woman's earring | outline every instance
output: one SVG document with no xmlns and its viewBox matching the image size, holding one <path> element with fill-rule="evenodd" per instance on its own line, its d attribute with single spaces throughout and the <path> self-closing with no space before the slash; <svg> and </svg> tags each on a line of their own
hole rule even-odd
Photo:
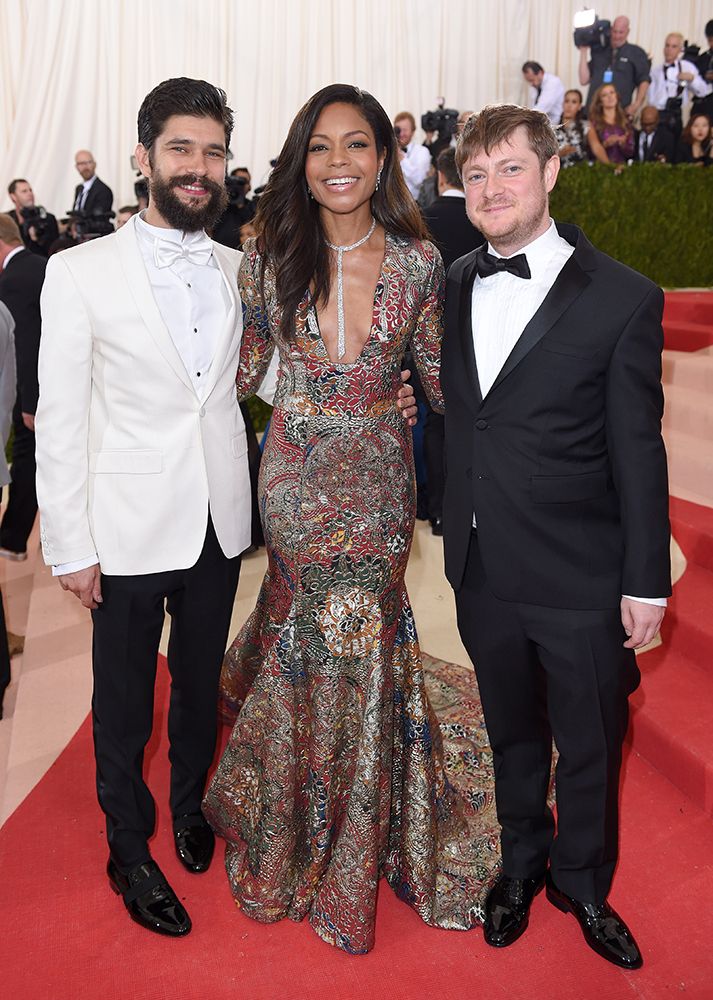
<svg viewBox="0 0 713 1000">
<path fill-rule="evenodd" d="M 307 189 L 307 191 L 309 198 L 313 199 L 314 197 L 311 189 L 308 184 Z"/>
<path fill-rule="evenodd" d="M 378 191 L 380 186 L 380 182 L 382 173 L 382 168 L 379 168 L 377 175 L 375 189 L 375 191 Z"/>
</svg>

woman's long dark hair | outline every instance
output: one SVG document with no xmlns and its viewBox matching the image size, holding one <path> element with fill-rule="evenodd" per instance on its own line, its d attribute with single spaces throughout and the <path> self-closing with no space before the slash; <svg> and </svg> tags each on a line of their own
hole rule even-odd
<svg viewBox="0 0 713 1000">
<path fill-rule="evenodd" d="M 589 117 L 590 125 L 594 128 L 599 136 L 606 124 L 604 116 L 604 111 L 601 98 L 602 90 L 606 87 L 613 87 L 613 84 L 609 83 L 601 86 L 596 90 L 590 103 L 589 112 Z M 633 131 L 633 128 L 628 120 L 620 99 L 617 97 L 617 103 L 615 109 L 615 124 L 627 133 Z"/>
<path fill-rule="evenodd" d="M 374 132 L 377 152 L 386 151 L 379 188 L 371 199 L 372 214 L 388 233 L 418 239 L 427 238 L 427 231 L 416 203 L 407 189 L 398 160 L 396 139 L 392 125 L 383 108 L 372 95 L 351 85 L 334 84 L 320 90 L 302 107 L 293 122 L 264 192 L 259 199 L 255 222 L 262 261 L 261 281 L 264 289 L 265 269 L 269 268 L 275 275 L 277 299 L 282 311 L 283 335 L 289 338 L 294 335 L 296 311 L 307 289 L 311 288 L 311 304 L 327 301 L 330 291 L 330 258 L 319 214 L 319 204 L 309 197 L 305 173 L 305 164 L 311 135 L 323 110 L 332 103 L 354 104 Z"/>
</svg>

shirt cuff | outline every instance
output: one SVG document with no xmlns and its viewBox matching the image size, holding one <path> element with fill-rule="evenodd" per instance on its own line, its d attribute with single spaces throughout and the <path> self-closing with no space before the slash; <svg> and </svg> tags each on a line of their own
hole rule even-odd
<svg viewBox="0 0 713 1000">
<path fill-rule="evenodd" d="M 666 608 L 667 606 L 667 598 L 648 598 L 636 597 L 629 595 L 621 595 L 625 598 L 636 602 L 643 603 Z"/>
<path fill-rule="evenodd" d="M 52 573 L 53 577 L 64 575 L 82 570 L 90 567 L 99 563 L 98 555 L 95 553 L 80 560 L 67 563 L 54 565 L 52 568 Z"/>
</svg>

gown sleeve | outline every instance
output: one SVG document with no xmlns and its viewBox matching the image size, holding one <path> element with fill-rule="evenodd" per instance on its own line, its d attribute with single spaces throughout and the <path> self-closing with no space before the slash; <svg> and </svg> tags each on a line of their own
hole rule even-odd
<svg viewBox="0 0 713 1000">
<path fill-rule="evenodd" d="M 445 270 L 440 253 L 431 243 L 424 244 L 428 273 L 411 342 L 412 351 L 424 390 L 433 409 L 443 413 L 445 407 L 439 379 L 445 293 Z"/>
<path fill-rule="evenodd" d="M 236 383 L 238 396 L 241 400 L 255 394 L 260 387 L 268 372 L 275 348 L 275 342 L 270 327 L 267 308 L 263 298 L 260 279 L 260 257 L 253 239 L 247 243 L 238 274 L 238 287 L 243 310 L 243 329 Z"/>
</svg>

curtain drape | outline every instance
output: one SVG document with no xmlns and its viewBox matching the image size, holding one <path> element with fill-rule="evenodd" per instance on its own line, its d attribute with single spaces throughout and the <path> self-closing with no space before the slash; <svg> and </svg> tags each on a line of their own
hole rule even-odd
<svg viewBox="0 0 713 1000">
<path fill-rule="evenodd" d="M 135 200 L 129 158 L 136 144 L 136 113 L 144 95 L 168 76 L 202 77 L 223 87 L 236 114 L 232 165 L 248 165 L 255 185 L 263 181 L 298 108 L 314 91 L 331 82 L 352 82 L 374 93 L 390 115 L 409 109 L 418 117 L 444 95 L 449 107 L 476 109 L 491 101 L 525 101 L 526 91 L 519 68 L 526 59 L 536 59 L 570 86 L 577 86 L 577 53 L 572 42 L 572 17 L 583 4 L 573 0 L 201 0 L 0 0 L 0 206 L 10 208 L 5 187 L 14 176 L 31 181 L 38 201 L 59 216 L 69 208 L 78 177 L 73 164 L 75 150 L 89 147 L 98 163 L 98 173 L 115 191 L 115 207 Z M 674 29 L 701 45 L 704 25 L 713 13 L 705 0 L 625 0 L 632 27 L 630 38 L 661 62 L 664 36 Z M 621 10 L 597 5 L 598 15 L 612 19 Z"/>
</svg>

